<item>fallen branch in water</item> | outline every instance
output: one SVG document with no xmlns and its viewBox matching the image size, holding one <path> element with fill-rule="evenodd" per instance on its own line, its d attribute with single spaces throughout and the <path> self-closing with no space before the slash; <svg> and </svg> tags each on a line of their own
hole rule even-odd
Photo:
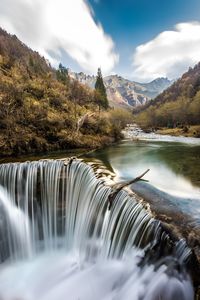
<svg viewBox="0 0 200 300">
<path fill-rule="evenodd" d="M 146 171 L 139 176 L 131 180 L 119 183 L 114 184 L 112 187 L 113 191 L 111 193 L 108 198 L 109 203 L 108 208 L 110 211 L 113 202 L 115 198 L 120 191 L 127 186 L 128 186 L 139 181 L 148 181 L 141 178 L 144 177 L 150 170 L 151 169 L 147 169 Z"/>
</svg>

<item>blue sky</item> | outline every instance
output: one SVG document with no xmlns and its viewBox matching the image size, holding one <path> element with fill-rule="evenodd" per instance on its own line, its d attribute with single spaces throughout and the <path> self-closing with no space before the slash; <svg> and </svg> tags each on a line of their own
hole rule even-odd
<svg viewBox="0 0 200 300">
<path fill-rule="evenodd" d="M 173 79 L 178 77 L 191 66 L 200 61 L 200 0 L 55 0 L 0 0 L 0 25 L 10 33 L 17 35 L 22 41 L 48 59 L 55 68 L 60 62 L 75 71 L 83 71 L 89 74 L 95 74 L 99 65 L 105 75 L 116 73 L 130 79 L 145 82 L 152 80 L 158 77 L 166 77 Z"/>
<path fill-rule="evenodd" d="M 100 1 L 90 0 L 90 4 L 94 11 L 96 20 L 101 22 L 106 32 L 112 36 L 115 42 L 117 51 L 120 55 L 120 60 L 118 66 L 116 66 L 115 71 L 124 75 L 124 76 L 131 77 L 132 69 L 131 62 L 133 53 L 136 47 L 151 40 L 161 32 L 168 30 L 172 30 L 175 24 L 185 22 L 200 21 L 200 0 L 98 0 Z"/>
</svg>

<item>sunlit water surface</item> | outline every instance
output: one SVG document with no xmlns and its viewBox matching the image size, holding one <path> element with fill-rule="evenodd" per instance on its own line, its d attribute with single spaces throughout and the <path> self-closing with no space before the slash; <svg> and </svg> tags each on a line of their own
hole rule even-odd
<svg viewBox="0 0 200 300">
<path fill-rule="evenodd" d="M 174 137 L 174 141 L 169 141 L 162 136 L 162 140 L 153 138 L 155 139 L 137 140 L 138 141 L 128 139 L 117 145 L 113 146 L 91 153 L 87 155 L 88 159 L 96 159 L 101 161 L 116 174 L 116 180 L 119 181 L 131 179 L 136 177 L 148 169 L 151 169 L 144 177 L 150 182 L 142 185 L 148 188 L 149 185 L 153 186 L 156 190 L 164 192 L 176 198 L 177 203 L 183 208 L 186 207 L 186 211 L 190 207 L 190 213 L 193 213 L 200 218 L 200 143 L 199 139 L 183 138 L 185 142 L 177 142 Z"/>
</svg>

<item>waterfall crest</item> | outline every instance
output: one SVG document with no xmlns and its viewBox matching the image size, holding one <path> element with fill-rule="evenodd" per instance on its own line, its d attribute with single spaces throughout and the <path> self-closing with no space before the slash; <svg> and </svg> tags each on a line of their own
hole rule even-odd
<svg viewBox="0 0 200 300">
<path fill-rule="evenodd" d="M 66 165 L 63 160 L 44 160 L 36 162 L 5 164 L 0 165 L 0 185 L 4 188 L 0 188 L 0 259 L 6 266 L 0 274 L 0 295 L 6 299 L 13 296 L 6 289 L 2 292 L 6 276 L 12 279 L 13 269 L 21 262 L 21 270 L 32 269 L 33 274 L 41 270 L 41 282 L 33 282 L 33 300 L 36 296 L 40 299 L 65 299 L 64 294 L 69 293 L 71 299 L 132 299 L 136 300 L 143 299 L 154 300 L 158 299 L 173 300 L 176 296 L 176 300 L 193 299 L 193 290 L 190 279 L 184 268 L 185 263 L 191 254 L 184 241 L 175 242 L 172 246 L 170 238 L 161 227 L 159 222 L 152 218 L 142 205 L 125 191 L 120 191 L 115 198 L 111 210 L 108 210 L 108 198 L 112 191 L 111 187 L 105 185 L 101 180 L 97 179 L 92 168 L 79 160 L 72 160 Z M 52 260 L 52 254 L 53 258 L 49 272 L 55 275 L 52 285 L 55 285 L 50 294 L 48 283 L 48 274 L 43 273 L 44 264 Z M 75 286 L 86 278 L 93 279 L 93 288 L 96 294 L 92 296 L 91 291 L 81 285 L 78 293 Z M 39 287 L 44 279 L 46 290 L 41 293 Z M 25 291 L 15 291 L 18 297 Z M 170 284 L 170 290 L 166 291 L 166 283 Z M 30 277 L 26 277 L 27 282 Z"/>
</svg>

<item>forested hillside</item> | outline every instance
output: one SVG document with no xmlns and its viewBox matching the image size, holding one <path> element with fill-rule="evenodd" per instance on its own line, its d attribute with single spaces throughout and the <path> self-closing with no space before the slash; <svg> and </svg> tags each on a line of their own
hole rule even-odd
<svg viewBox="0 0 200 300">
<path fill-rule="evenodd" d="M 186 73 L 171 86 L 144 107 L 138 108 L 140 109 L 134 111 L 136 118 L 137 122 L 141 124 L 144 127 L 166 127 L 170 128 L 181 127 L 187 132 L 189 125 L 200 125 L 200 63 L 193 68 L 190 68 Z M 194 132 L 194 135 L 200 135 L 200 129 Z"/>
<path fill-rule="evenodd" d="M 67 73 L 67 69 L 61 66 L 57 71 L 51 68 L 47 61 L 38 54 L 19 41 L 16 36 L 11 36 L 0 28 L 0 155 L 14 155 L 18 154 L 51 150 L 75 148 L 80 147 L 98 147 L 113 141 L 120 136 L 119 130 L 119 126 L 113 124 L 111 113 L 103 111 L 99 112 L 99 107 L 101 104 L 98 93 L 82 85 L 75 80 L 71 80 Z M 86 118 L 83 126 L 77 131 L 77 121 L 87 113 L 91 118 Z"/>
</svg>

